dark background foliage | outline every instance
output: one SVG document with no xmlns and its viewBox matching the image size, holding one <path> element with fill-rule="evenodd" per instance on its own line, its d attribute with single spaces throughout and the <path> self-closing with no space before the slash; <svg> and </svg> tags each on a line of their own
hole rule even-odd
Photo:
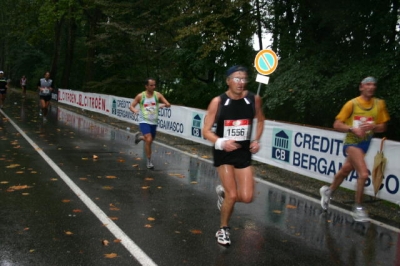
<svg viewBox="0 0 400 266">
<path fill-rule="evenodd" d="M 36 82 L 46 71 L 50 71 L 57 87 L 92 92 L 112 94 L 132 98 L 143 89 L 143 82 L 146 77 L 154 77 L 158 82 L 158 88 L 171 103 L 205 109 L 211 98 L 225 91 L 225 70 L 232 65 L 241 64 L 249 67 L 251 81 L 247 87 L 256 93 L 258 85 L 255 81 L 256 73 L 252 65 L 258 49 L 271 48 L 279 55 L 279 66 L 271 76 L 270 83 L 261 87 L 266 117 L 270 119 L 322 127 L 331 127 L 335 116 L 346 101 L 359 95 L 358 86 L 362 78 L 371 75 L 379 79 L 377 97 L 385 98 L 391 117 L 387 138 L 400 141 L 400 134 L 399 15 L 399 0 L 382 0 L 378 3 L 372 0 L 334 1 L 282 0 L 221 1 L 159 0 L 134 1 L 121 0 L 3 0 L 0 12 L 0 67 L 17 87 L 22 74 L 27 76 L 29 89 L 35 90 Z M 255 35 L 262 41 L 252 42 Z M 268 38 L 259 38 L 267 33 Z"/>
</svg>

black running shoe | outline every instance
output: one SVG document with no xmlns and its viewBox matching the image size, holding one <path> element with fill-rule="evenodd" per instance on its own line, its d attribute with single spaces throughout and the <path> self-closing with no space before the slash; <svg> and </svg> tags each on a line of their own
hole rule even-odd
<svg viewBox="0 0 400 266">
<path fill-rule="evenodd" d="M 135 133 L 135 144 L 138 144 L 142 139 L 142 137 L 141 139 L 142 135 L 140 132 L 136 132 L 138 133 Z"/>
</svg>

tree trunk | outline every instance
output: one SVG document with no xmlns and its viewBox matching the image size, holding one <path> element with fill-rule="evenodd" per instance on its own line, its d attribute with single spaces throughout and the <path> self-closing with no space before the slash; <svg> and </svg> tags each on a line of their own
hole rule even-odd
<svg viewBox="0 0 400 266">
<path fill-rule="evenodd" d="M 93 15 L 86 13 L 87 16 L 89 21 L 89 30 L 87 38 L 87 48 L 88 46 L 86 60 L 85 79 L 85 83 L 94 80 L 94 68 L 95 56 L 96 44 L 95 37 L 97 30 L 97 26 L 98 20 L 101 14 L 100 10 L 96 8 L 94 9 Z"/>
<path fill-rule="evenodd" d="M 68 25 L 68 34 L 67 49 L 66 49 L 64 66 L 61 84 L 62 89 L 63 88 L 69 88 L 69 77 L 70 77 L 73 60 L 74 50 L 75 46 L 76 32 L 77 26 L 75 21 L 76 20 L 71 17 L 69 20 Z"/>
<path fill-rule="evenodd" d="M 55 23 L 54 28 L 54 49 L 53 54 L 51 67 L 50 72 L 53 80 L 55 80 L 57 75 L 58 69 L 59 53 L 60 49 L 61 37 L 61 29 L 64 22 L 64 18 L 63 16 L 60 20 Z"/>
<path fill-rule="evenodd" d="M 263 50 L 262 33 L 261 19 L 260 10 L 260 5 L 259 0 L 256 0 L 256 7 L 257 11 L 256 15 L 257 19 L 257 32 L 259 44 L 259 49 L 260 51 Z"/>
</svg>

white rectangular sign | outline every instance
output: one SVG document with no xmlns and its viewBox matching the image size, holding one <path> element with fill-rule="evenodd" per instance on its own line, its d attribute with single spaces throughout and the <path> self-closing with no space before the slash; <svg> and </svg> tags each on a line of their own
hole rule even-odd
<svg viewBox="0 0 400 266">
<path fill-rule="evenodd" d="M 263 75 L 257 74 L 256 81 L 257 82 L 265 84 L 268 84 L 269 82 L 269 76 L 265 76 Z"/>
</svg>

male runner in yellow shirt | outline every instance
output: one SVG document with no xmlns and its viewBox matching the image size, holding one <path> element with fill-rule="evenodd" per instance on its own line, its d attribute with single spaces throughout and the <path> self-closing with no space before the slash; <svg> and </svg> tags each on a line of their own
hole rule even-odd
<svg viewBox="0 0 400 266">
<path fill-rule="evenodd" d="M 343 149 L 347 157 L 342 167 L 335 176 L 333 181 L 330 186 L 324 186 L 320 189 L 321 199 L 321 205 L 324 210 L 327 210 L 332 193 L 338 188 L 345 178 L 349 175 L 351 171 L 356 170 L 358 176 L 355 197 L 355 203 L 352 213 L 354 220 L 360 222 L 365 222 L 369 220 L 368 215 L 361 204 L 365 185 L 369 175 L 366 163 L 364 157 L 367 152 L 374 133 L 382 132 L 386 131 L 387 126 L 387 122 L 390 118 L 386 106 L 385 101 L 374 97 L 374 94 L 377 87 L 375 78 L 371 77 L 366 77 L 361 82 L 359 88 L 360 92 L 360 96 L 349 101 L 345 104 L 340 112 L 336 117 L 333 128 L 341 132 L 347 132 L 344 142 Z"/>
</svg>

